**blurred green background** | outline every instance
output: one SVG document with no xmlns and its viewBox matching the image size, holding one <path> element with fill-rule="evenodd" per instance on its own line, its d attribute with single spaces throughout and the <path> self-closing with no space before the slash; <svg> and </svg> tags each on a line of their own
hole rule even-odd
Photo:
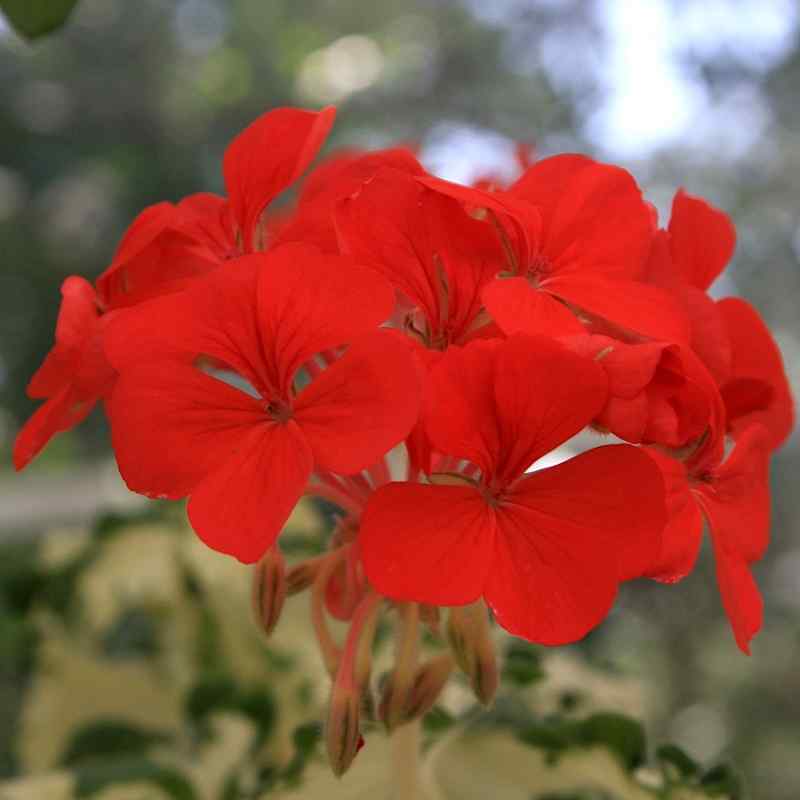
<svg viewBox="0 0 800 800">
<path fill-rule="evenodd" d="M 416 141 L 429 168 L 449 178 L 468 179 L 487 172 L 513 173 L 513 142 L 530 141 L 541 155 L 578 150 L 630 168 L 665 219 L 675 187 L 703 195 L 732 214 L 740 237 L 733 265 L 713 290 L 718 295 L 741 294 L 761 310 L 781 346 L 796 395 L 800 387 L 800 216 L 797 200 L 800 171 L 800 7 L 792 0 L 597 0 L 136 0 L 81 0 L 66 28 L 30 46 L 0 23 L 0 477 L 0 541 L 30 542 L 50 526 L 86 522 L 101 508 L 135 508 L 139 501 L 125 493 L 111 460 L 102 416 L 97 412 L 79 431 L 61 436 L 23 476 L 14 476 L 9 455 L 16 431 L 35 407 L 23 392 L 27 381 L 51 345 L 61 282 L 69 273 L 94 277 L 107 265 L 118 239 L 135 214 L 148 204 L 202 190 L 221 191 L 220 158 L 228 141 L 261 111 L 277 105 L 339 105 L 338 121 L 326 149 Z M 574 649 L 595 664 L 643 678 L 649 727 L 708 760 L 728 755 L 740 765 L 757 799 L 796 800 L 800 791 L 800 444 L 797 433 L 773 460 L 773 545 L 755 571 L 766 599 L 766 622 L 749 659 L 737 652 L 721 612 L 708 553 L 694 574 L 678 586 L 629 585 L 608 623 Z"/>
</svg>

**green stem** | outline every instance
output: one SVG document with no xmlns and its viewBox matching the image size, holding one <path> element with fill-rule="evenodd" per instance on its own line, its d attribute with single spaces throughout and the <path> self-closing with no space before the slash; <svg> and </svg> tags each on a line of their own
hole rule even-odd
<svg viewBox="0 0 800 800">
<path fill-rule="evenodd" d="M 399 726 L 391 733 L 390 740 L 392 779 L 392 800 L 429 800 L 422 787 L 420 771 L 421 720 L 418 719 Z"/>
</svg>

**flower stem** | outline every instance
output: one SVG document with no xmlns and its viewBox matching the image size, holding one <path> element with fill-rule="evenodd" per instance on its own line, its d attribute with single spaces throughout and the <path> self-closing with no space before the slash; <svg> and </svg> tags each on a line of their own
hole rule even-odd
<svg viewBox="0 0 800 800">
<path fill-rule="evenodd" d="M 417 719 L 411 722 L 401 725 L 394 730 L 390 736 L 392 800 L 429 800 L 422 787 L 420 769 L 421 720 Z"/>
</svg>

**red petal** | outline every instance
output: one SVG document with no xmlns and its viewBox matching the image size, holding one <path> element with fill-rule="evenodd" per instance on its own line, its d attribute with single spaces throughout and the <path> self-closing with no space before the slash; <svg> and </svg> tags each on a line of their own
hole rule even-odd
<svg viewBox="0 0 800 800">
<path fill-rule="evenodd" d="M 251 429 L 268 425 L 268 417 L 260 402 L 240 391 L 191 367 L 172 361 L 159 361 L 133 367 L 121 375 L 112 393 L 108 407 L 114 448 L 121 474 L 131 490 L 153 497 L 179 498 L 189 494 L 204 478 L 234 455 Z"/>
<path fill-rule="evenodd" d="M 106 395 L 113 385 L 115 375 L 102 350 L 103 328 L 108 317 L 101 317 L 94 289 L 83 277 L 71 276 L 62 283 L 63 300 L 56 328 L 56 343 L 28 384 L 28 395 L 33 398 L 51 398 L 36 411 L 20 432 L 15 443 L 13 456 L 16 469 L 21 470 L 41 451 L 53 435 L 76 426 L 88 415 L 98 399 Z"/>
<path fill-rule="evenodd" d="M 126 259 L 135 254 L 152 241 L 153 238 L 175 219 L 176 206 L 168 202 L 160 202 L 145 208 L 134 220 L 123 235 L 114 256 L 114 262 Z"/>
<path fill-rule="evenodd" d="M 367 577 L 378 592 L 391 598 L 440 605 L 462 605 L 475 601 L 481 596 L 491 561 L 495 535 L 494 513 L 476 489 L 457 486 L 434 486 L 400 483 L 390 483 L 376 491 L 369 501 L 362 517 L 359 541 Z"/>
<path fill-rule="evenodd" d="M 663 532 L 661 552 L 656 560 L 646 572 L 647 576 L 661 582 L 672 583 L 679 581 L 692 571 L 701 545 L 703 526 L 703 517 L 695 498 L 689 489 L 686 469 L 683 462 L 665 455 L 652 447 L 647 451 L 661 469 L 666 491 L 666 501 L 668 516 L 668 522 Z"/>
<path fill-rule="evenodd" d="M 761 627 L 762 602 L 757 588 L 747 565 L 761 558 L 768 544 L 770 507 L 768 472 L 769 447 L 767 430 L 755 424 L 742 434 L 729 458 L 710 477 L 710 481 L 694 490 L 708 520 L 714 546 L 718 581 L 723 603 L 738 645 L 744 652 L 749 653 L 749 641 Z"/>
<path fill-rule="evenodd" d="M 626 442 L 635 443 L 641 443 L 644 439 L 653 410 L 645 392 L 631 399 L 626 399 L 610 396 L 605 406 L 595 419 L 594 424 L 600 429 L 608 431 Z"/>
<path fill-rule="evenodd" d="M 702 199 L 691 195 L 680 189 L 674 197 L 668 230 L 670 235 L 670 246 L 673 262 L 688 283 L 704 290 L 710 286 L 732 257 L 736 241 L 735 229 L 729 217 Z"/>
<path fill-rule="evenodd" d="M 297 208 L 276 234 L 275 244 L 301 240 L 316 245 L 324 252 L 339 253 L 339 247 L 334 219 L 334 209 L 339 201 L 355 193 L 382 168 L 389 167 L 409 174 L 420 175 L 425 172 L 412 152 L 406 148 L 393 148 L 370 153 L 340 152 L 316 167 L 304 182 Z"/>
<path fill-rule="evenodd" d="M 321 351 L 346 344 L 375 328 L 389 317 L 394 305 L 394 292 L 382 277 L 374 271 L 356 264 L 349 258 L 322 254 L 315 248 L 299 243 L 285 244 L 266 254 L 258 281 L 258 310 L 262 335 L 269 359 L 276 371 L 277 387 L 282 394 L 286 392 L 296 370 L 307 360 Z"/>
<path fill-rule="evenodd" d="M 82 351 L 87 345 L 88 340 L 98 334 L 100 313 L 95 292 L 90 283 L 78 276 L 70 276 L 61 285 L 62 302 L 56 326 L 55 345 L 32 378 L 27 388 L 28 395 L 32 398 L 42 398 L 51 396 L 71 382 L 80 365 Z"/>
<path fill-rule="evenodd" d="M 295 419 L 310 443 L 316 463 L 325 470 L 347 474 L 355 473 L 375 462 L 406 437 L 418 419 L 421 396 L 420 376 L 409 346 L 398 337 L 388 332 L 377 331 L 358 340 L 349 347 L 344 357 L 329 367 L 297 396 L 294 411 Z"/>
<path fill-rule="evenodd" d="M 579 270 L 621 279 L 635 279 L 641 276 L 651 243 L 653 228 L 651 213 L 633 177 L 626 171 L 618 167 L 599 163 L 580 155 L 565 154 L 537 161 L 511 188 L 508 194 L 538 207 L 542 215 L 541 252 L 557 272 Z"/>
<path fill-rule="evenodd" d="M 733 450 L 724 463 L 711 473 L 707 482 L 696 487 L 696 494 L 708 518 L 712 534 L 726 550 L 750 563 L 761 558 L 768 545 L 770 520 L 769 465 L 769 448 L 767 431 L 759 425 L 753 425 L 741 434 Z"/>
<path fill-rule="evenodd" d="M 771 448 L 777 448 L 787 439 L 794 425 L 794 403 L 780 352 L 771 334 L 758 313 L 750 304 L 740 298 L 727 298 L 718 302 L 717 306 L 722 316 L 732 347 L 731 379 L 721 389 L 729 417 L 728 424 L 735 434 L 753 423 L 760 423 L 769 430 Z M 754 379 L 768 387 L 768 394 L 753 385 Z"/>
<path fill-rule="evenodd" d="M 653 379 L 666 347 L 663 343 L 647 343 L 630 345 L 612 340 L 604 341 L 607 337 L 595 336 L 591 340 L 597 339 L 601 347 L 612 347 L 611 351 L 599 358 L 599 363 L 606 373 L 609 381 L 609 393 L 616 397 L 630 399 L 640 393 Z"/>
<path fill-rule="evenodd" d="M 714 545 L 717 580 L 724 609 L 730 623 L 738 646 L 746 654 L 750 654 L 749 643 L 761 628 L 763 615 L 763 600 L 754 579 L 746 562 L 722 549 L 715 540 Z"/>
<path fill-rule="evenodd" d="M 301 204 L 316 202 L 325 197 L 332 211 L 332 203 L 342 197 L 351 195 L 382 168 L 390 168 L 414 175 L 422 175 L 426 173 L 412 150 L 406 147 L 395 147 L 371 152 L 338 150 L 336 154 L 320 163 L 308 176 L 304 181 L 299 200 Z"/>
<path fill-rule="evenodd" d="M 424 414 L 425 428 L 433 447 L 444 453 L 468 460 L 481 468 L 484 475 L 494 473 L 500 453 L 500 437 L 493 390 L 496 354 L 500 341 L 476 341 L 465 347 L 450 347 L 431 369 L 426 387 Z"/>
<path fill-rule="evenodd" d="M 659 341 L 689 344 L 690 331 L 688 318 L 678 302 L 667 291 L 646 284 L 633 281 L 588 277 L 578 274 L 564 274 L 543 281 L 542 288 L 615 325 Z"/>
<path fill-rule="evenodd" d="M 422 206 L 426 194 L 431 194 L 411 176 L 396 170 L 382 169 L 355 194 L 339 203 L 335 210 L 336 227 L 339 233 L 343 251 L 361 263 L 368 264 L 378 270 L 398 289 L 422 309 L 428 321 L 434 325 L 439 322 L 439 306 L 441 294 L 440 278 L 436 275 L 430 239 Z"/>
<path fill-rule="evenodd" d="M 186 218 L 181 226 L 182 231 L 206 245 L 220 262 L 240 255 L 236 237 L 235 222 L 230 204 L 226 198 L 209 193 L 195 193 L 184 198 L 178 205 Z"/>
<path fill-rule="evenodd" d="M 329 107 L 317 112 L 288 108 L 279 108 L 265 113 L 235 138 L 226 150 L 223 166 L 225 181 L 232 209 L 241 233 L 245 251 L 250 252 L 255 247 L 254 234 L 261 213 L 270 202 L 302 173 L 313 159 L 327 136 L 335 118 L 335 108 Z"/>
<path fill-rule="evenodd" d="M 690 285 L 683 288 L 691 329 L 691 347 L 705 365 L 718 384 L 724 383 L 730 375 L 732 356 L 730 339 L 724 323 L 724 319 L 718 305 L 703 291 Z"/>
<path fill-rule="evenodd" d="M 531 464 L 582 430 L 597 414 L 605 403 L 607 395 L 607 380 L 601 367 L 594 361 L 573 353 L 551 339 L 518 335 L 510 338 L 498 347 L 493 385 L 494 389 L 500 453 L 498 475 L 502 481 L 510 481 L 522 474 Z"/>
<path fill-rule="evenodd" d="M 257 315 L 256 286 L 258 271 L 264 264 L 266 256 L 259 254 L 238 259 L 227 267 L 197 281 L 195 285 L 183 292 L 158 298 L 119 312 L 105 333 L 105 351 L 112 365 L 120 372 L 134 365 L 167 359 L 190 364 L 202 355 L 225 365 L 247 379 L 260 390 L 275 380 L 269 364 L 265 363 Z"/>
<path fill-rule="evenodd" d="M 618 345 L 613 352 L 598 362 L 609 371 L 611 397 L 597 421 L 621 438 L 631 442 L 657 443 L 673 447 L 680 447 L 703 434 L 712 421 L 713 397 L 718 394 L 711 378 L 694 355 L 686 348 L 652 343 L 639 345 Z M 660 351 L 660 357 L 650 380 L 642 388 L 641 393 L 626 399 L 626 394 L 640 385 L 646 377 L 653 359 Z M 707 381 L 699 381 L 696 374 L 700 370 Z"/>
<path fill-rule="evenodd" d="M 585 333 L 583 326 L 574 314 L 565 305 L 548 294 L 533 287 L 525 278 L 519 277 L 496 279 L 484 287 L 482 297 L 488 311 L 505 334 L 523 333 L 553 336 L 565 336 Z"/>
<path fill-rule="evenodd" d="M 221 264 L 208 248 L 182 231 L 169 228 L 162 231 L 143 249 L 126 260 L 114 263 L 98 280 L 98 288 L 108 309 L 114 309 L 134 305 L 154 297 L 184 290 L 195 278 L 207 274 Z"/>
<path fill-rule="evenodd" d="M 89 414 L 98 397 L 86 399 L 80 397 L 71 386 L 66 385 L 40 406 L 25 424 L 16 437 L 13 450 L 13 462 L 16 470 L 20 471 L 37 456 L 55 434 L 78 425 Z"/>
<path fill-rule="evenodd" d="M 265 424 L 253 427 L 243 436 L 239 437 L 233 454 L 211 473 L 192 491 L 188 506 L 189 519 L 198 536 L 211 548 L 234 556 L 243 563 L 255 563 L 272 546 L 302 493 L 313 468 L 311 451 L 302 434 L 292 421 L 285 425 Z"/>
<path fill-rule="evenodd" d="M 514 634 L 549 646 L 579 640 L 606 616 L 615 596 L 621 568 L 635 562 L 646 563 L 656 555 L 665 518 L 662 479 L 657 467 L 643 452 L 624 445 L 598 448 L 554 467 L 529 474 L 502 498 L 497 513 L 496 547 L 485 595 L 500 624 Z"/>
<path fill-rule="evenodd" d="M 681 446 L 693 442 L 700 445 L 686 460 L 689 474 L 699 474 L 717 466 L 723 458 L 725 446 L 725 410 L 720 393 L 711 375 L 699 359 L 687 347 L 668 351 L 667 356 L 675 356 L 677 365 L 673 364 L 670 369 L 682 375 L 685 380 L 685 387 L 675 396 L 674 407 L 678 413 L 678 430 L 681 434 L 676 442 L 666 442 L 672 446 Z M 647 441 L 661 443 L 665 440 L 650 435 Z"/>
<path fill-rule="evenodd" d="M 500 237 L 506 252 L 507 267 L 516 273 L 524 273 L 539 251 L 539 243 L 541 232 L 541 217 L 539 209 L 524 200 L 502 191 L 489 192 L 427 176 L 416 179 L 421 183 L 435 191 L 460 201 L 471 214 L 482 209 L 490 212 L 498 225 Z"/>
<path fill-rule="evenodd" d="M 407 173 L 384 168 L 365 184 L 358 193 L 337 204 L 336 223 L 344 251 L 363 263 L 373 266 L 424 312 L 431 338 L 446 343 L 462 340 L 481 308 L 480 288 L 496 272 L 502 257 L 494 231 L 487 224 L 467 215 L 458 202 L 423 186 Z"/>
<path fill-rule="evenodd" d="M 534 461 L 568 439 L 589 423 L 605 403 L 607 387 L 604 372 L 594 361 L 575 355 L 550 338 L 517 335 L 504 341 L 475 341 L 465 348 L 450 348 L 430 373 L 425 413 L 428 433 L 435 448 L 443 453 L 467 459 L 481 468 L 485 481 L 494 476 L 502 483 L 518 477 Z"/>
</svg>

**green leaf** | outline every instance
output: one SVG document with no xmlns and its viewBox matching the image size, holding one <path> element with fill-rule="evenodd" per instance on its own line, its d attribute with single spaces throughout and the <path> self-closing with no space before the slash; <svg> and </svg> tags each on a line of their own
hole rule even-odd
<svg viewBox="0 0 800 800">
<path fill-rule="evenodd" d="M 110 719 L 93 722 L 78 728 L 72 735 L 60 760 L 61 765 L 67 767 L 75 767 L 97 760 L 105 760 L 117 757 L 128 757 L 138 755 L 144 755 L 151 746 L 167 741 L 170 736 L 158 731 L 147 730 L 124 721 Z"/>
<path fill-rule="evenodd" d="M 34 39 L 56 30 L 64 25 L 77 3 L 77 0 L 0 0 L 0 7 L 5 13 L 9 21 L 18 33 L 29 39 Z"/>
<path fill-rule="evenodd" d="M 546 751 L 555 761 L 559 754 L 571 747 L 578 744 L 575 725 L 570 721 L 555 717 L 529 722 L 523 727 L 517 730 L 516 735 L 519 740 L 525 744 Z"/>
<path fill-rule="evenodd" d="M 739 800 L 744 797 L 744 789 L 741 778 L 732 766 L 728 764 L 720 764 L 707 771 L 700 779 L 700 785 L 709 796 L 723 796 L 728 800 Z"/>
<path fill-rule="evenodd" d="M 666 744 L 657 748 L 656 752 L 656 756 L 663 766 L 671 768 L 677 772 L 678 777 L 685 779 L 695 776 L 699 771 L 699 766 L 697 762 L 689 756 L 680 748 L 675 745 L 670 744 Z"/>
<path fill-rule="evenodd" d="M 312 722 L 303 724 L 295 728 L 292 738 L 295 752 L 292 759 L 283 772 L 282 777 L 289 786 L 297 785 L 308 762 L 314 755 L 322 738 L 322 727 L 318 723 Z"/>
<path fill-rule="evenodd" d="M 620 757 L 625 767 L 629 770 L 635 769 L 644 763 L 646 756 L 646 740 L 643 726 L 639 722 L 621 714 L 610 712 L 593 714 L 581 723 L 581 736 L 584 744 L 595 744 L 606 745 L 609 749 Z"/>
<path fill-rule="evenodd" d="M 506 650 L 503 666 L 503 680 L 517 686 L 528 686 L 541 680 L 546 676 L 541 664 L 540 654 L 533 646 L 526 642 L 514 639 L 510 642 Z"/>
<path fill-rule="evenodd" d="M 442 706 L 436 705 L 424 716 L 422 722 L 424 730 L 431 734 L 436 735 L 451 728 L 456 722 L 456 718 Z"/>
<path fill-rule="evenodd" d="M 175 800 L 197 800 L 197 795 L 190 781 L 177 770 L 157 764 L 144 758 L 129 758 L 121 760 L 94 762 L 88 766 L 77 770 L 75 798 L 90 798 L 112 785 L 139 782 L 148 782 L 156 786 Z"/>
<path fill-rule="evenodd" d="M 159 635 L 159 622 L 155 615 L 145 608 L 132 607 L 122 611 L 104 633 L 102 643 L 103 652 L 106 657 L 119 660 L 126 659 L 153 658 L 158 654 L 160 649 Z"/>
<path fill-rule="evenodd" d="M 190 690 L 185 700 L 185 712 L 201 736 L 209 735 L 207 720 L 212 713 L 223 710 L 237 712 L 251 720 L 256 728 L 256 737 L 255 746 L 261 746 L 273 731 L 277 717 L 277 710 L 275 701 L 271 691 L 266 685 L 247 689 L 240 687 L 230 676 L 219 676 L 203 679 Z"/>
</svg>

